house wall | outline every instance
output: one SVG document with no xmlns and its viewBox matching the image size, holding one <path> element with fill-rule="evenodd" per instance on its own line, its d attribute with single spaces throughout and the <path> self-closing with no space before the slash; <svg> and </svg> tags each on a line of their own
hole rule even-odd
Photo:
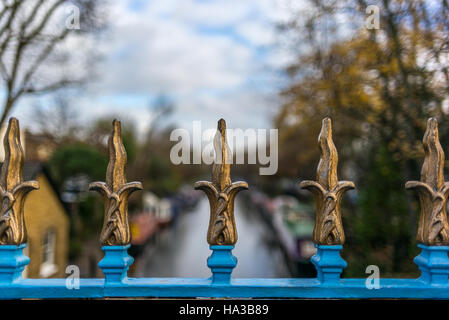
<svg viewBox="0 0 449 320">
<path fill-rule="evenodd" d="M 53 229 L 56 234 L 55 257 L 55 264 L 58 270 L 50 277 L 66 277 L 65 271 L 68 259 L 69 234 L 69 218 L 57 195 L 44 174 L 40 173 L 36 179 L 39 183 L 41 189 L 32 191 L 28 196 L 25 202 L 24 208 L 24 212 L 28 238 L 28 247 L 26 251 L 31 260 L 25 272 L 26 277 L 31 278 L 41 278 L 40 270 L 43 259 L 43 248 L 44 236 L 49 229 Z"/>
</svg>

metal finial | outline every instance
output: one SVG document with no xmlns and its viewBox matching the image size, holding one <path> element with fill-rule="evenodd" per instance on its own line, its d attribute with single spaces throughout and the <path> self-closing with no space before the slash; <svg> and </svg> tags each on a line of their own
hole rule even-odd
<svg viewBox="0 0 449 320">
<path fill-rule="evenodd" d="M 106 182 L 94 182 L 89 185 L 89 189 L 98 191 L 105 197 L 105 213 L 104 222 L 100 237 L 102 245 L 110 246 L 115 245 L 125 245 L 129 244 L 131 240 L 131 236 L 128 218 L 128 198 L 132 192 L 143 189 L 141 182 L 131 182 L 127 183 L 126 179 L 125 170 L 127 159 L 126 151 L 122 142 L 120 121 L 114 119 L 112 133 L 108 140 L 109 154 L 109 161 L 106 176 Z"/>
<path fill-rule="evenodd" d="M 37 181 L 28 181 L 24 182 L 22 173 L 24 161 L 24 153 L 21 145 L 19 123 L 16 118 L 10 118 L 4 139 L 5 159 L 1 169 L 0 178 L 0 190 L 2 205 L 0 213 L 0 244 L 5 245 L 19 245 L 27 242 L 27 236 L 23 210 L 25 198 L 29 192 L 35 189 L 39 189 L 39 185 Z"/>
<path fill-rule="evenodd" d="M 314 194 L 316 203 L 316 219 L 313 234 L 313 239 L 316 244 L 323 245 L 340 245 L 344 243 L 345 237 L 341 219 L 340 206 L 341 197 L 346 190 L 355 188 L 354 183 L 350 181 L 338 181 L 337 173 L 338 157 L 337 151 L 332 139 L 331 118 L 325 118 L 322 122 L 322 128 L 318 140 L 321 155 L 317 170 L 317 181 L 302 181 L 299 187 L 310 190 Z"/>
<path fill-rule="evenodd" d="M 438 121 L 434 118 L 429 118 L 423 140 L 423 144 L 425 153 L 425 157 L 421 172 L 421 181 L 409 181 L 405 184 L 406 189 L 416 189 L 418 193 L 421 207 L 421 211 L 418 228 L 417 241 L 428 246 L 434 246 L 449 245 L 449 227 L 447 219 L 446 206 L 447 200 L 449 193 L 449 183 L 444 181 L 444 153 L 439 141 L 438 128 Z"/>
<path fill-rule="evenodd" d="M 226 141 L 226 121 L 221 118 L 218 122 L 217 131 L 214 138 L 214 147 L 216 155 L 212 171 L 212 182 L 204 181 L 195 182 L 194 188 L 198 190 L 203 190 L 208 197 L 210 204 L 211 211 L 207 236 L 207 240 L 210 245 L 234 245 L 237 240 L 237 234 L 234 215 L 234 202 L 236 194 L 240 191 L 248 188 L 248 184 L 243 181 L 232 183 L 230 175 L 230 167 L 231 153 Z"/>
</svg>

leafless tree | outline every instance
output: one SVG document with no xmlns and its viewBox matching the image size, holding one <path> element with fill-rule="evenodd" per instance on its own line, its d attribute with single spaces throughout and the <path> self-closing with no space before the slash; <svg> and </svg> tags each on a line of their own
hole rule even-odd
<svg viewBox="0 0 449 320">
<path fill-rule="evenodd" d="M 86 80 L 92 52 L 89 48 L 93 46 L 92 36 L 105 25 L 100 11 L 102 0 L 0 0 L 0 69 L 1 83 L 0 90 L 5 96 L 0 95 L 0 126 L 21 97 L 26 95 L 47 93 L 65 87 L 82 83 Z"/>
</svg>

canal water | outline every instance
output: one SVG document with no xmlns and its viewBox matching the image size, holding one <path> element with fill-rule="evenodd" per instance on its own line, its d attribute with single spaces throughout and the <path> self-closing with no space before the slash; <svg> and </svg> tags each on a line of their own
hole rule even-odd
<svg viewBox="0 0 449 320">
<path fill-rule="evenodd" d="M 147 246 L 142 254 L 136 262 L 135 276 L 142 277 L 196 277 L 205 278 L 211 275 L 206 261 L 211 252 L 206 240 L 209 217 L 209 204 L 206 198 L 198 203 L 197 207 L 190 212 L 181 213 L 173 227 L 164 231 L 160 236 L 156 244 Z M 244 277 L 255 278 L 290 277 L 289 273 L 280 248 L 276 245 L 271 232 L 258 215 L 251 212 L 246 212 L 241 202 L 237 201 L 235 205 L 235 211 L 238 239 L 233 253 L 238 259 L 238 263 L 233 272 L 233 277 Z"/>
</svg>

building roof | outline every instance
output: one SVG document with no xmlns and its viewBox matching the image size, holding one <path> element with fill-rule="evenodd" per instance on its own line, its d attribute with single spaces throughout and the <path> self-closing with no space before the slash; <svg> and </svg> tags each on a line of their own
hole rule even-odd
<svg viewBox="0 0 449 320">
<path fill-rule="evenodd" d="M 32 162 L 26 161 L 25 163 L 24 161 L 23 172 L 23 178 L 26 182 L 26 180 L 31 180 L 35 179 L 38 175 L 38 174 L 44 170 L 43 167 L 45 166 L 41 163 L 37 162 Z"/>
</svg>

